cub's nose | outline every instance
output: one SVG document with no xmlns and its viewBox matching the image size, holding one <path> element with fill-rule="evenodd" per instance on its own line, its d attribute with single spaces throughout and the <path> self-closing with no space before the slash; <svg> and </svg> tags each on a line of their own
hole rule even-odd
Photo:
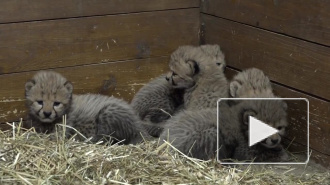
<svg viewBox="0 0 330 185">
<path fill-rule="evenodd" d="M 277 144 L 279 140 L 277 139 L 271 139 L 272 144 Z"/>
<path fill-rule="evenodd" d="M 165 79 L 168 81 L 169 81 L 169 79 L 166 75 Z"/>
<path fill-rule="evenodd" d="M 49 118 L 51 114 L 51 112 L 43 112 L 44 116 L 47 118 Z"/>
</svg>

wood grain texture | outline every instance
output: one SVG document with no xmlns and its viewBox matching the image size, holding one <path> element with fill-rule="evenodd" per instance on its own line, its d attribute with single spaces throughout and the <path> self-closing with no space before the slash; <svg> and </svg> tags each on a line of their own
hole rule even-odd
<svg viewBox="0 0 330 185">
<path fill-rule="evenodd" d="M 329 102 L 313 97 L 307 95 L 274 83 L 273 84 L 274 94 L 280 97 L 285 98 L 304 98 L 308 99 L 309 103 L 309 132 L 310 148 L 314 150 L 324 154 L 330 156 L 330 149 L 328 146 L 330 142 L 330 121 L 330 102 Z M 302 146 L 307 146 L 307 106 L 306 102 L 302 101 L 287 101 L 288 107 L 288 116 L 289 126 L 287 132 L 287 137 L 290 141 L 293 140 L 293 142 L 298 143 Z M 226 75 L 230 80 L 238 71 L 228 68 L 227 68 Z"/>
<path fill-rule="evenodd" d="M 284 87 L 279 85 L 273 84 L 274 92 L 281 97 L 300 98 L 304 98 L 308 99 L 309 103 L 309 133 L 310 147 L 316 150 L 326 154 L 330 155 L 330 149 L 328 146 L 330 142 L 330 121 L 330 103 L 295 91 Z M 306 103 L 302 101 L 288 103 L 289 109 L 288 113 L 289 115 L 289 121 L 292 128 L 288 130 L 287 135 L 292 137 L 290 138 L 295 140 L 294 141 L 304 145 L 306 145 L 307 133 L 307 116 Z"/>
<path fill-rule="evenodd" d="M 15 22 L 37 20 L 52 19 L 87 16 L 112 14 L 136 12 L 162 10 L 184 8 L 199 7 L 199 0 L 156 0 L 158 1 L 150 0 L 139 0 L 139 3 L 135 0 L 91 0 L 87 1 L 83 0 L 69 0 L 71 1 L 63 0 L 52 1 L 38 0 L 12 0 L 8 1 L 0 1 L 0 19 L 0 23 L 11 22 Z"/>
<path fill-rule="evenodd" d="M 156 77 L 168 71 L 168 57 L 156 57 L 158 58 L 147 59 L 143 59 L 127 61 L 83 66 L 71 67 L 56 69 L 56 71 L 62 74 L 74 84 L 74 93 L 78 94 L 89 93 L 97 93 L 122 98 L 128 102 L 140 88 L 152 78 Z M 0 75 L 0 84 L 7 84 L 0 89 L 0 123 L 5 122 L 19 120 L 22 116 L 24 119 L 25 111 L 24 86 L 25 82 L 33 76 L 35 72 L 24 72 L 5 75 Z"/>
<path fill-rule="evenodd" d="M 243 23 L 269 30 L 285 34 L 326 45 L 330 46 L 330 1 L 320 0 L 297 0 L 293 1 L 283 0 L 276 0 L 272 1 L 268 0 L 243 0 L 245 1 L 237 0 L 203 0 L 201 4 L 201 10 L 206 13 Z"/>
<path fill-rule="evenodd" d="M 310 149 L 310 159 L 309 164 L 312 163 L 312 164 L 315 162 L 329 169 L 330 167 L 330 155 L 325 154 L 311 148 Z M 294 151 L 298 152 L 295 154 L 300 156 L 299 157 L 297 161 L 302 162 L 306 162 L 307 157 L 309 157 L 305 153 L 307 149 L 306 150 L 306 146 L 304 146 L 298 143 L 293 142 L 292 144 L 291 141 L 287 140 L 285 140 L 284 143 L 285 146 L 290 146 L 286 149 L 288 149 L 288 151 Z"/>
<path fill-rule="evenodd" d="M 292 38 L 230 21 L 207 15 L 202 15 L 203 28 L 204 32 L 204 41 L 209 44 L 219 44 L 226 55 L 227 64 L 238 69 L 244 69 L 252 66 L 261 69 L 273 80 L 280 83 L 323 98 L 330 100 L 330 88 L 329 84 L 330 78 L 330 48 Z"/>
<path fill-rule="evenodd" d="M 319 152 L 312 149 L 311 152 L 312 152 L 310 158 L 317 163 L 320 164 L 326 168 L 330 169 L 330 156 Z"/>
<path fill-rule="evenodd" d="M 198 45 L 199 17 L 199 9 L 194 9 L 176 10 L 108 16 L 92 17 L 88 18 L 64 19 L 53 21 L 32 22 L 13 24 L 4 24 L 0 25 L 0 38 L 1 42 L 0 49 L 0 74 L 6 74 L 16 72 L 62 67 L 122 60 L 160 56 L 166 56 L 173 52 L 178 46 L 186 44 Z"/>
</svg>

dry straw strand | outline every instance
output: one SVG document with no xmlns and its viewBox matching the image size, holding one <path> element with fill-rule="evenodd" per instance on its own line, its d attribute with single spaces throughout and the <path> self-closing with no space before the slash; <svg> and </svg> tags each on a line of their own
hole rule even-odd
<svg viewBox="0 0 330 185">
<path fill-rule="evenodd" d="M 189 157 L 179 151 L 166 141 L 160 146 L 158 140 L 149 141 L 136 145 L 107 145 L 100 142 L 93 144 L 89 142 L 77 142 L 74 137 L 67 139 L 65 137 L 65 132 L 60 132 L 68 128 L 65 122 L 65 117 L 60 125 L 59 133 L 55 133 L 57 139 L 50 139 L 50 135 L 36 133 L 34 129 L 25 129 L 21 126 L 23 122 L 11 124 L 12 130 L 0 131 L 0 184 L 96 184 L 213 184 L 307 184 L 330 184 L 329 170 L 308 172 L 308 165 L 305 171 L 298 173 L 294 172 L 300 167 L 289 168 L 276 168 L 267 166 L 260 169 L 253 166 L 225 166 L 220 164 L 214 160 L 204 161 Z"/>
</svg>

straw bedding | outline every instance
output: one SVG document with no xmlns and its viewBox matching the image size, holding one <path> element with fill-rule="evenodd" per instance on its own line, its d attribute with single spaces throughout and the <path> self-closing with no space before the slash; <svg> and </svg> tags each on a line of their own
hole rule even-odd
<svg viewBox="0 0 330 185">
<path fill-rule="evenodd" d="M 64 140 L 62 132 L 57 132 L 52 138 L 48 135 L 35 133 L 33 129 L 27 130 L 23 129 L 20 124 L 16 124 L 13 130 L 0 131 L 0 184 L 80 184 L 163 184 L 330 184 L 330 175 L 328 170 L 309 170 L 301 165 L 297 168 L 304 168 L 298 173 L 294 171 L 297 166 L 265 166 L 256 168 L 252 166 L 227 166 L 221 165 L 214 160 L 206 161 L 202 161 L 188 157 L 175 150 L 170 150 L 172 147 L 169 142 L 159 146 L 158 141 L 150 141 L 137 145 L 107 145 L 103 143 L 92 144 L 88 142 L 78 142 L 73 139 Z"/>
</svg>

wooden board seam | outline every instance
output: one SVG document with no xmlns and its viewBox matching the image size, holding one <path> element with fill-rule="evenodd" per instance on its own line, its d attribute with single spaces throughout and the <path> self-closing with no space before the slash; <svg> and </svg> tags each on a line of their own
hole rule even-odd
<svg viewBox="0 0 330 185">
<path fill-rule="evenodd" d="M 103 14 L 99 14 L 83 16 L 62 17 L 60 18 L 41 19 L 37 19 L 25 21 L 19 21 L 5 22 L 1 22 L 0 25 L 10 24 L 29 23 L 33 22 L 50 21 L 55 21 L 73 19 L 77 19 L 95 17 L 111 16 L 122 15 L 128 15 L 132 14 L 149 13 L 157 12 L 170 11 L 180 10 L 195 9 L 199 9 L 199 7 L 187 7 L 185 8 L 173 8 L 158 10 L 139 11 L 128 12 L 118 13 Z"/>
<path fill-rule="evenodd" d="M 287 89 L 296 91 L 305 95 L 308 96 L 319 99 L 326 102 L 330 103 L 330 100 L 326 99 L 327 98 L 320 97 L 318 96 L 307 92 L 299 89 L 297 89 L 293 87 L 280 83 L 276 81 L 271 80 L 269 80 L 273 83 L 280 86 L 287 88 Z M 229 65 L 225 66 L 228 67 L 230 69 L 234 70 L 238 72 L 239 72 L 243 71 L 239 69 L 231 66 Z"/>
<path fill-rule="evenodd" d="M 136 59 L 168 55 L 181 45 L 198 44 L 198 38 L 199 22 L 195 21 L 200 16 L 199 9 L 192 9 L 152 12 L 137 14 L 130 14 L 110 16 L 93 17 L 78 19 L 70 19 L 54 21 L 44 21 L 6 25 L 0 25 L 0 40 L 3 41 L 1 52 L 3 54 L 0 58 L 1 63 L 0 70 L 0 74 L 8 74 L 16 72 L 76 65 L 131 59 Z"/>
<path fill-rule="evenodd" d="M 57 67 L 53 67 L 42 69 L 31 70 L 25 71 L 14 72 L 8 73 L 4 73 L 0 74 L 0 76 L 5 75 L 9 75 L 22 73 L 27 72 L 35 72 L 43 70 L 50 70 L 66 68 L 79 67 L 87 66 L 98 65 L 114 63 L 128 62 L 132 61 L 145 60 L 151 59 L 160 58 L 168 57 L 168 55 L 159 55 L 161 56 L 157 56 L 142 58 L 132 58 L 120 60 L 110 60 L 106 62 L 101 62 L 103 61 L 96 63 L 83 64 L 73 65 Z"/>
<path fill-rule="evenodd" d="M 317 96 L 330 100 L 329 92 L 328 79 L 329 75 L 328 70 L 330 67 L 328 62 L 330 48 L 274 33 L 224 19 L 213 16 L 206 15 L 202 15 L 202 20 L 205 25 L 205 29 L 206 33 L 205 38 L 206 43 L 211 44 L 220 44 L 228 60 L 227 64 L 242 69 L 252 67 L 256 67 L 265 71 L 274 80 Z"/>
<path fill-rule="evenodd" d="M 313 151 L 315 151 L 324 155 L 330 157 L 330 154 L 325 153 L 313 148 L 309 147 L 309 152 L 312 156 L 313 155 Z M 295 143 L 295 144 L 301 146 L 302 147 L 306 147 L 307 149 L 307 146 L 303 144 L 296 142 Z M 284 138 L 288 141 L 291 141 L 287 138 Z M 290 147 L 290 146 L 291 145 L 287 146 Z"/>
<path fill-rule="evenodd" d="M 205 15 L 213 17 L 222 19 L 227 21 L 231 21 L 235 23 L 241 24 L 252 28 L 276 34 L 281 35 L 287 37 L 288 37 L 299 40 L 314 44 L 325 47 L 330 48 L 330 46 L 313 41 L 305 39 L 298 37 L 292 36 L 294 35 L 289 35 L 284 33 L 278 32 L 271 30 L 254 26 L 250 24 L 245 23 L 236 21 L 231 19 L 226 18 L 214 15 L 203 12 L 200 13 L 203 15 Z"/>
</svg>

